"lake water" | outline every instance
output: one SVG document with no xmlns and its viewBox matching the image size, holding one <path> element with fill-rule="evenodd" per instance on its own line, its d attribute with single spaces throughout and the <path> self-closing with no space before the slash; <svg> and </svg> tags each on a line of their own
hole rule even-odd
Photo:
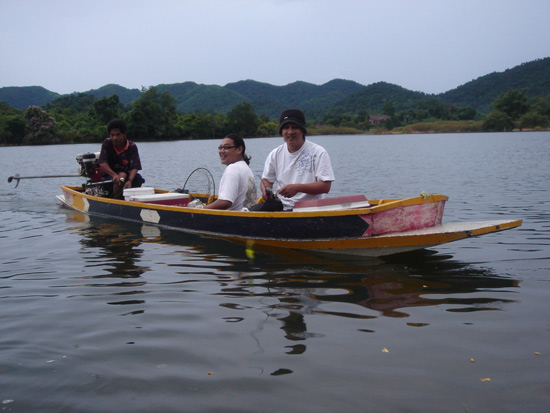
<svg viewBox="0 0 550 413">
<path fill-rule="evenodd" d="M 62 183 L 80 185 L 82 178 L 22 180 L 19 186 L 6 183 L 9 175 L 69 174 L 77 171 L 76 154 L 99 150 L 99 144 L 0 148 L 0 398 L 2 411 L 109 412 L 362 412 L 366 411 L 421 412 L 541 412 L 550 406 L 550 132 L 385 136 L 332 136 L 310 137 L 328 149 L 337 176 L 331 192 L 334 196 L 362 193 L 373 199 L 415 196 L 424 191 L 449 195 L 443 222 L 492 219 L 524 219 L 521 228 L 464 240 L 413 254 L 381 260 L 324 257 L 295 252 L 259 253 L 249 260 L 243 248 L 228 242 L 82 215 L 59 206 L 55 198 Z M 218 140 L 139 143 L 147 185 L 169 189 L 180 187 L 194 167 L 208 167 L 218 184 L 224 167 L 217 158 Z M 254 171 L 259 177 L 267 152 L 282 142 L 282 138 L 246 140 Z"/>
</svg>

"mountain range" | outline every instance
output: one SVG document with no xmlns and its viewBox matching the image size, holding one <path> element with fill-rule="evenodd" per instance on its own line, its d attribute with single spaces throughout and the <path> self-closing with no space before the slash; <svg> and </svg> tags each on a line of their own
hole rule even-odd
<svg viewBox="0 0 550 413">
<path fill-rule="evenodd" d="M 178 111 L 183 113 L 198 112 L 219 112 L 226 113 L 241 102 L 248 102 L 253 106 L 257 114 L 276 118 L 281 111 L 289 107 L 298 107 L 314 117 L 329 113 L 356 113 L 365 109 L 369 114 L 380 113 L 385 103 L 390 100 L 394 105 L 396 111 L 414 109 L 420 101 L 434 98 L 450 104 L 462 107 L 470 106 L 482 113 L 490 112 L 495 98 L 511 89 L 525 89 L 529 98 L 550 96 L 550 56 L 522 64 L 502 72 L 494 72 L 478 78 L 456 88 L 440 94 L 429 94 L 409 90 L 397 85 L 384 82 L 378 82 L 366 86 L 350 80 L 335 79 L 321 85 L 299 81 L 283 86 L 277 86 L 252 80 L 244 80 L 223 86 L 199 84 L 190 81 L 176 84 L 162 84 L 155 86 L 159 92 L 167 92 L 175 98 Z M 24 109 L 31 105 L 42 106 L 62 96 L 39 86 L 0 88 L 0 100 L 17 109 Z M 127 105 L 140 97 L 141 91 L 137 89 L 130 89 L 114 84 L 109 84 L 97 89 L 81 92 L 99 98 L 117 95 L 122 103 Z"/>
</svg>

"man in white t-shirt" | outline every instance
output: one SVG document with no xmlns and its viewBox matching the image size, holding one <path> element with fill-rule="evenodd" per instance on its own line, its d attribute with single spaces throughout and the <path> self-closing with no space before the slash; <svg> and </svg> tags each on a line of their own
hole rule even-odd
<svg viewBox="0 0 550 413">
<path fill-rule="evenodd" d="M 330 190 L 331 184 L 335 179 L 329 156 L 325 149 L 321 146 L 306 140 L 307 131 L 304 112 L 296 109 L 287 109 L 280 116 L 279 133 L 283 138 L 285 143 L 274 149 L 268 156 L 265 163 L 260 186 L 265 202 L 256 205 L 253 210 L 271 211 L 292 210 L 295 203 L 299 201 L 323 198 Z M 273 198 L 273 188 L 276 184 L 278 198 Z"/>
</svg>

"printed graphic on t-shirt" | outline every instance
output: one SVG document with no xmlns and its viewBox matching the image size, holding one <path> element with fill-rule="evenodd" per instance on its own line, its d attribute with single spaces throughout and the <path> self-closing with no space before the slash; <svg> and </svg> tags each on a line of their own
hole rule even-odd
<svg viewBox="0 0 550 413">
<path fill-rule="evenodd" d="M 296 163 L 296 169 L 299 176 L 309 173 L 314 171 L 315 160 L 316 156 L 313 150 L 305 150 L 299 157 Z"/>
</svg>

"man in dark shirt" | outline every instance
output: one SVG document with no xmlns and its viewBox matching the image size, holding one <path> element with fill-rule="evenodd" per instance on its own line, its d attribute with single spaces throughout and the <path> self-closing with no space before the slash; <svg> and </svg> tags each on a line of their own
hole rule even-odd
<svg viewBox="0 0 550 413">
<path fill-rule="evenodd" d="M 105 189 L 112 192 L 113 197 L 117 198 L 121 198 L 124 189 L 134 187 L 140 187 L 145 181 L 137 171 L 142 170 L 137 145 L 126 138 L 126 123 L 120 119 L 113 119 L 108 123 L 107 127 L 109 134 L 109 138 L 105 139 L 102 146 L 98 162 L 102 170 L 102 180 L 112 179 L 112 185 L 106 185 Z"/>
</svg>

